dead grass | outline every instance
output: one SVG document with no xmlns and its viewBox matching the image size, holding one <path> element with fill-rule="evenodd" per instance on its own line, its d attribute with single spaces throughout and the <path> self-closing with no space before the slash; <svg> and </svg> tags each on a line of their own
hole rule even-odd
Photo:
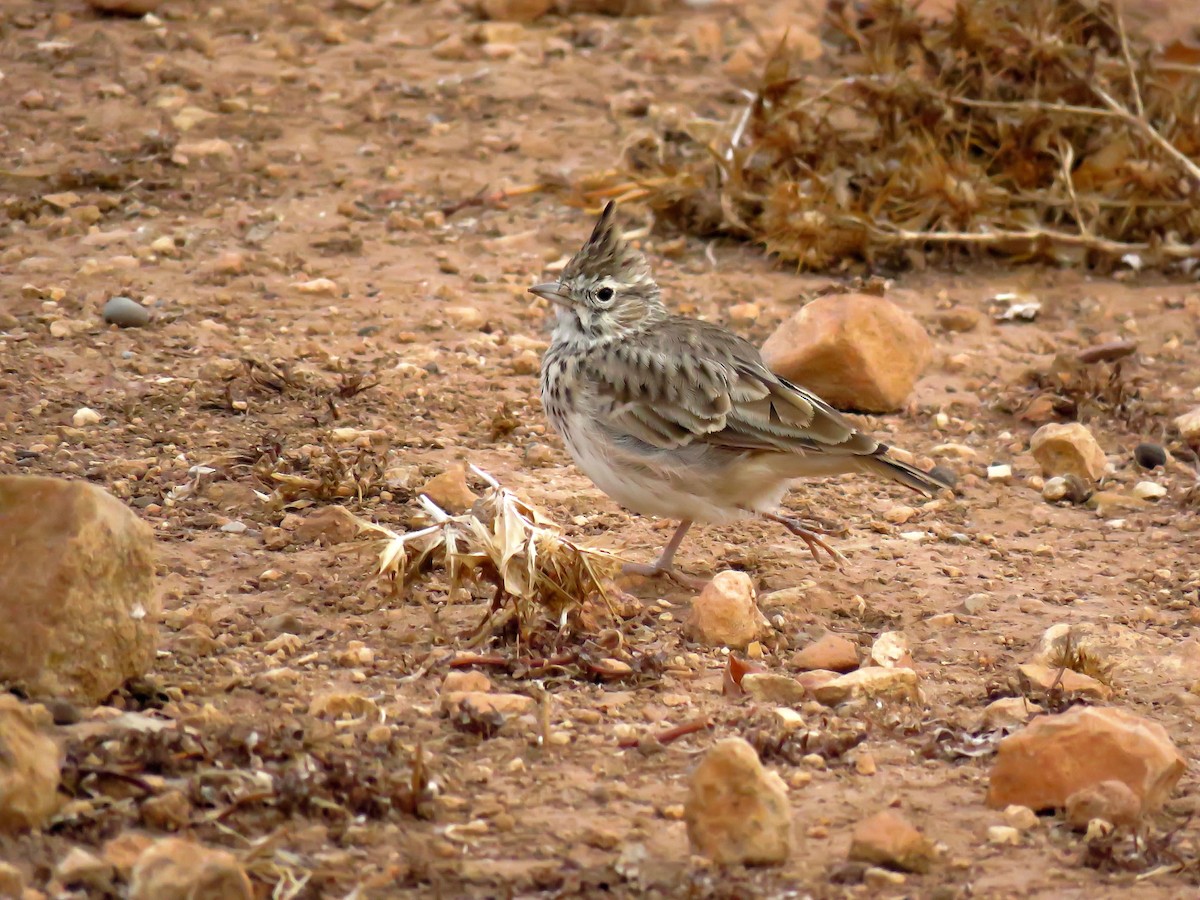
<svg viewBox="0 0 1200 900">
<path fill-rule="evenodd" d="M 1200 51 L 1178 42 L 1158 54 L 1147 40 L 1129 31 L 1112 0 L 962 0 L 950 17 L 935 21 L 919 16 L 905 0 L 875 0 L 858 4 L 830 3 L 821 30 L 826 55 L 812 63 L 793 56 L 785 41 L 773 50 L 744 108 L 727 123 L 701 119 L 660 123 L 628 145 L 624 179 L 584 194 L 591 201 L 606 196 L 646 200 L 661 217 L 695 234 L 729 233 L 756 241 L 802 269 L 827 270 L 854 258 L 878 265 L 923 264 L 929 256 L 993 253 L 1015 260 L 1047 260 L 1070 265 L 1193 265 L 1200 251 Z"/>
</svg>

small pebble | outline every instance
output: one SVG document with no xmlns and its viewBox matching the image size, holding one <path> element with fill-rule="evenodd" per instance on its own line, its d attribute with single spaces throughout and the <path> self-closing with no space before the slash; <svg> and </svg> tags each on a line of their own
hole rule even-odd
<svg viewBox="0 0 1200 900">
<path fill-rule="evenodd" d="M 75 412 L 72 417 L 72 423 L 74 427 L 81 428 L 100 423 L 102 419 L 101 415 L 96 411 L 87 407 L 82 407 Z"/>
<path fill-rule="evenodd" d="M 219 530 L 226 533 L 237 534 L 244 533 L 248 527 L 245 523 L 238 521 L 231 521 L 221 526 Z"/>
<path fill-rule="evenodd" d="M 1036 813 L 1029 807 L 1014 804 L 1006 807 L 1004 811 L 1004 818 L 1009 826 L 1020 831 L 1027 831 L 1036 827 L 1039 821 Z"/>
<path fill-rule="evenodd" d="M 1137 445 L 1134 451 L 1134 457 L 1137 464 L 1143 468 L 1148 469 L 1165 466 L 1167 458 L 1165 449 L 1157 444 L 1144 442 Z"/>
<path fill-rule="evenodd" d="M 1136 498 L 1143 500 L 1157 500 L 1166 495 L 1167 489 L 1163 486 L 1154 482 L 1148 481 L 1143 481 L 1134 486 L 1132 493 Z"/>
<path fill-rule="evenodd" d="M 105 322 L 124 328 L 135 327 L 142 327 L 148 324 L 150 320 L 150 313 L 144 306 L 128 297 L 117 296 L 108 300 L 102 310 L 102 316 Z"/>
<path fill-rule="evenodd" d="M 1013 473 L 1011 465 L 1005 464 L 994 464 L 987 467 L 987 476 L 988 480 L 994 482 L 1007 483 L 1011 481 Z"/>
<path fill-rule="evenodd" d="M 995 845 L 1020 845 L 1021 833 L 1016 827 L 996 825 L 998 826 L 990 826 L 987 830 L 987 837 L 988 843 Z"/>
</svg>

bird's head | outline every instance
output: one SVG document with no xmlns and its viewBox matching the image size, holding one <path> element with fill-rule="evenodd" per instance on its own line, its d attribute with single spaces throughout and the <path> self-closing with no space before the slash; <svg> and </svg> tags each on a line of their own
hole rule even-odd
<svg viewBox="0 0 1200 900">
<path fill-rule="evenodd" d="M 598 337 L 617 336 L 644 328 L 666 316 L 659 291 L 644 255 L 624 240 L 615 223 L 615 202 L 609 202 L 605 207 L 589 239 L 564 268 L 558 281 L 533 286 L 528 290 L 558 305 L 559 325 L 574 326 L 587 335 Z"/>
</svg>

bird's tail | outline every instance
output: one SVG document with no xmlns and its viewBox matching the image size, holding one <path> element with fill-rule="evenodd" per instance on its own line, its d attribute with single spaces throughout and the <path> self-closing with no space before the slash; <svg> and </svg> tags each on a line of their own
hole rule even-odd
<svg viewBox="0 0 1200 900">
<path fill-rule="evenodd" d="M 860 457 L 860 464 L 865 471 L 888 478 L 927 496 L 934 496 L 942 490 L 951 489 L 951 485 L 940 478 L 919 468 L 886 456 L 881 453 Z"/>
</svg>

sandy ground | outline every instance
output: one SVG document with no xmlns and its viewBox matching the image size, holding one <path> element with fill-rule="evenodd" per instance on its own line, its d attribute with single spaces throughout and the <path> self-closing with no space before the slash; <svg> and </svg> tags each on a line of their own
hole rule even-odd
<svg viewBox="0 0 1200 900">
<path fill-rule="evenodd" d="M 453 2 L 385 3 L 369 13 L 348 2 L 168 3 L 158 24 L 93 16 L 78 3 L 11 0 L 0 14 L 0 198 L 0 471 L 63 475 L 103 485 L 133 505 L 159 535 L 164 596 L 161 660 L 146 684 L 113 700 L 187 723 L 193 742 L 124 738 L 86 749 L 149 780 L 39 834 L 0 845 L 41 883 L 67 850 L 150 825 L 144 795 L 184 784 L 183 832 L 247 855 L 263 896 L 502 896 L 525 895 L 767 896 L 1184 897 L 1196 891 L 1193 774 L 1147 831 L 1151 847 L 1124 870 L 1051 818 L 1012 848 L 987 845 L 986 828 L 1003 820 L 982 804 L 990 761 L 942 751 L 973 730 L 988 700 L 1021 692 L 1013 673 L 1054 623 L 1115 624 L 1156 647 L 1176 648 L 1197 634 L 1197 516 L 1186 465 L 1146 475 L 1130 456 L 1139 440 L 1170 440 L 1169 419 L 1196 404 L 1198 286 L 1149 274 L 1119 278 L 995 265 L 897 275 L 890 295 L 928 325 L 939 355 L 903 414 L 862 419 L 890 442 L 957 471 L 960 491 L 893 525 L 888 510 L 913 501 L 901 491 L 849 479 L 801 487 L 787 504 L 844 522 L 845 574 L 821 569 L 778 527 L 697 528 L 680 553 L 684 569 L 703 574 L 733 567 L 750 573 L 777 628 L 761 663 L 782 672 L 792 651 L 831 629 L 866 645 L 882 630 L 904 630 L 923 683 L 921 705 L 803 713 L 827 763 L 818 769 L 785 752 L 763 757 L 791 783 L 797 848 L 782 868 L 720 872 L 690 857 L 679 809 L 696 756 L 722 735 L 770 741 L 771 710 L 721 695 L 724 656 L 682 638 L 690 593 L 664 584 L 633 585 L 645 608 L 621 626 L 634 677 L 608 682 L 569 666 L 543 673 L 491 669 L 499 690 L 548 694 L 553 744 L 537 746 L 538 728 L 513 720 L 491 738 L 438 717 L 441 660 L 488 608 L 486 592 L 451 597 L 435 578 L 417 602 L 394 600 L 371 579 L 374 548 L 363 541 L 333 545 L 296 525 L 331 502 L 401 530 L 413 523 L 422 481 L 465 459 L 541 506 L 570 533 L 649 560 L 670 532 L 620 510 L 576 471 L 542 417 L 535 376 L 519 353 L 545 347 L 549 315 L 524 289 L 585 238 L 591 219 L 550 191 L 442 212 L 482 192 L 607 171 L 651 114 L 673 104 L 724 119 L 740 99 L 722 63 L 741 42 L 790 21 L 786 8 L 760 3 L 623 18 L 551 15 L 533 26 L 481 23 Z M 1162 502 L 1095 509 L 1047 504 L 1034 486 L 1022 372 L 1047 369 L 1054 354 L 1120 336 L 1140 341 L 1128 409 L 1094 408 L 1088 421 L 1113 462 L 1115 494 L 1148 477 L 1169 487 Z M 752 247 L 655 231 L 643 241 L 673 307 L 726 324 L 731 304 L 757 302 L 762 315 L 735 327 L 759 342 L 814 293 L 845 280 L 783 272 Z M 941 864 L 895 888 L 864 888 L 843 864 L 853 823 L 891 804 L 943 846 Z M 1189 758 L 1196 752 L 1194 677 L 1164 678 L 1134 669 L 1113 683 L 1115 704 L 1159 721 Z M 285 802 L 211 769 L 282 769 L 305 753 L 322 773 Z M 715 726 L 650 755 L 617 748 L 618 740 L 707 716 Z M 401 793 L 418 746 L 438 793 L 415 814 L 379 798 Z M 1044 310 L 1034 323 L 994 323 L 988 298 L 1013 289 L 1038 295 Z M 273 472 L 361 486 L 362 497 L 291 489 L 281 502 L 263 503 Z M 116 293 L 135 297 L 154 312 L 148 328 L 119 330 L 101 324 L 99 308 Z M 331 691 L 364 716 L 336 723 L 309 705 Z M 951 307 L 980 314 L 972 331 L 946 331 L 942 314 Z M 365 447 L 335 444 L 336 428 L 382 432 Z M 1012 483 L 988 483 L 986 465 L 1011 463 Z M 88 405 L 104 419 L 76 430 L 71 415 Z M 950 441 L 974 448 L 972 459 L 932 451 Z M 623 213 L 630 229 L 651 221 L 636 205 Z M 860 775 L 852 759 L 868 751 L 877 773 Z M 1168 32 L 1188 23 L 1180 12 L 1153 25 Z M 71 738 L 76 766 L 86 739 Z M 315 294 L 297 285 L 331 280 Z"/>
</svg>

